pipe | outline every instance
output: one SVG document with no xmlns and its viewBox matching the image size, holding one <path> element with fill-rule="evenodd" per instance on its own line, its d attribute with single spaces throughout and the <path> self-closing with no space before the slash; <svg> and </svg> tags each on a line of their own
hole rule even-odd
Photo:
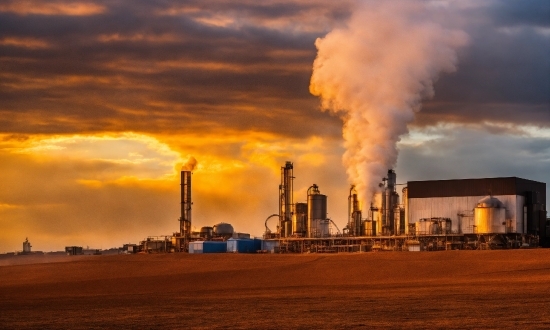
<svg viewBox="0 0 550 330">
<path fill-rule="evenodd" d="M 279 217 L 279 214 L 273 214 L 269 216 L 268 216 L 266 220 L 265 221 L 266 234 L 267 232 L 271 232 L 272 231 L 268 228 L 267 223 L 268 220 L 273 217 Z"/>
<path fill-rule="evenodd" d="M 334 222 L 332 219 L 327 219 L 329 220 L 330 220 L 330 221 L 336 228 L 339 234 L 341 234 L 341 232 L 338 227 Z"/>
</svg>

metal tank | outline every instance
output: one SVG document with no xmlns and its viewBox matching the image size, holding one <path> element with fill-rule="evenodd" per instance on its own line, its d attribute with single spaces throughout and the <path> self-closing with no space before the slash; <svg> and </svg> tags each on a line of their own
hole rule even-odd
<svg viewBox="0 0 550 330">
<path fill-rule="evenodd" d="M 491 196 L 487 196 L 479 200 L 474 210 L 474 233 L 506 233 L 506 210 L 502 202 L 496 198 Z"/>
<path fill-rule="evenodd" d="M 306 203 L 295 203 L 295 211 L 293 217 L 293 226 L 292 231 L 294 235 L 302 236 L 302 237 L 306 236 L 307 230 L 307 224 L 308 204 Z"/>
<path fill-rule="evenodd" d="M 376 222 L 371 220 L 366 220 L 362 222 L 362 227 L 361 225 L 362 231 L 362 236 L 376 236 Z"/>
<path fill-rule="evenodd" d="M 432 223 L 430 219 L 420 219 L 416 224 L 415 228 L 416 230 L 416 235 L 428 235 L 430 234 L 431 226 Z"/>
<path fill-rule="evenodd" d="M 313 184 L 308 190 L 307 194 L 308 210 L 307 218 L 308 224 L 308 237 L 324 237 L 329 235 L 329 225 L 330 221 L 327 221 L 327 196 L 321 194 L 316 184 Z"/>
<path fill-rule="evenodd" d="M 213 226 L 213 236 L 220 237 L 226 237 L 228 238 L 233 236 L 234 230 L 232 225 L 227 223 L 222 222 Z"/>
<path fill-rule="evenodd" d="M 443 219 L 440 224 L 442 234 L 451 234 L 452 232 L 452 223 L 451 219 Z"/>
<path fill-rule="evenodd" d="M 213 234 L 213 227 L 205 226 L 200 228 L 199 237 L 203 238 L 208 239 L 212 238 Z"/>
<path fill-rule="evenodd" d="M 26 238 L 26 239 L 23 243 L 23 253 L 31 253 L 31 246 L 32 248 L 30 241 L 29 243 L 28 238 Z"/>
</svg>

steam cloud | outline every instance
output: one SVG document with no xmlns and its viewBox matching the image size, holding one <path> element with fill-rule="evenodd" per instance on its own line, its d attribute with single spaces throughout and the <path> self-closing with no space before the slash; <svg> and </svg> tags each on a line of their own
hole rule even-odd
<svg viewBox="0 0 550 330">
<path fill-rule="evenodd" d="M 320 97 L 322 109 L 340 114 L 344 122 L 343 133 L 346 150 L 343 159 L 350 182 L 356 185 L 360 200 L 370 202 L 387 170 L 395 166 L 398 154 L 397 143 L 402 135 L 408 132 L 407 124 L 413 121 L 416 112 L 420 110 L 421 99 L 434 97 L 433 84 L 440 72 L 452 72 L 456 70 L 456 49 L 467 44 L 468 38 L 465 32 L 447 29 L 431 20 L 436 10 L 426 2 L 400 1 L 371 1 L 362 3 L 356 9 L 346 27 L 334 29 L 323 38 L 318 38 L 315 43 L 318 53 L 313 65 L 313 72 L 310 84 L 310 93 Z"/>
<path fill-rule="evenodd" d="M 197 165 L 198 164 L 197 160 L 193 157 L 191 156 L 184 165 L 183 164 L 181 170 L 184 171 L 193 171 Z"/>
</svg>

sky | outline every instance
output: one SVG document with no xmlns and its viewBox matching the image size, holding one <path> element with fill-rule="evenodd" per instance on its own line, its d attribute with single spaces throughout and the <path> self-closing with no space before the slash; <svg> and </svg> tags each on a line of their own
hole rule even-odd
<svg viewBox="0 0 550 330">
<path fill-rule="evenodd" d="M 34 250 L 57 251 L 71 244 L 105 249 L 138 242 L 151 235 L 170 235 L 179 229 L 179 170 L 193 156 L 197 161 L 192 183 L 194 229 L 222 222 L 231 223 L 236 231 L 262 236 L 265 218 L 278 211 L 278 188 L 281 168 L 287 160 L 294 163 L 294 202 L 305 202 L 307 188 L 315 183 L 328 198 L 328 216 L 341 228 L 345 226 L 350 180 L 342 158 L 347 148 L 343 136 L 343 115 L 323 109 L 321 99 L 310 92 L 313 65 L 318 53 L 316 43 L 332 31 L 346 28 L 363 13 L 369 13 L 373 2 L 316 0 L 292 1 L 159 1 L 126 0 L 59 1 L 5 0 L 0 3 L 0 229 L 0 253 L 18 251 L 27 236 Z M 449 179 L 515 176 L 550 183 L 550 2 L 544 0 L 500 1 L 421 1 L 431 10 L 423 19 L 466 34 L 468 42 L 456 49 L 456 70 L 435 75 L 432 96 L 424 98 L 396 140 L 397 157 L 394 161 L 398 184 L 413 180 Z M 273 231 L 277 220 L 267 223 Z M 395 51 L 407 56 L 397 45 Z"/>
</svg>

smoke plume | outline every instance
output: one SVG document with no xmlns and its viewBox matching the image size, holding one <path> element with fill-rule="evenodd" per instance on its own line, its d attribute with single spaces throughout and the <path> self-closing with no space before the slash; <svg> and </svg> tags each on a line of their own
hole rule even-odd
<svg viewBox="0 0 550 330">
<path fill-rule="evenodd" d="M 346 27 L 334 29 L 323 38 L 318 38 L 315 43 L 318 53 L 313 65 L 313 71 L 310 84 L 310 93 L 320 97 L 322 108 L 341 115 L 344 123 L 343 129 L 346 151 L 343 158 L 349 180 L 356 185 L 360 199 L 369 202 L 389 168 L 395 166 L 398 154 L 397 143 L 402 135 L 408 132 L 407 124 L 413 121 L 416 112 L 420 110 L 421 99 L 434 97 L 433 84 L 440 72 L 452 72 L 456 70 L 456 49 L 467 44 L 467 35 L 461 31 L 447 29 L 431 20 L 436 14 L 428 2 L 398 1 L 369 1 L 359 4 Z"/>
<path fill-rule="evenodd" d="M 197 165 L 198 164 L 197 160 L 193 157 L 191 156 L 184 165 L 183 164 L 181 170 L 184 171 L 193 171 Z"/>
</svg>

